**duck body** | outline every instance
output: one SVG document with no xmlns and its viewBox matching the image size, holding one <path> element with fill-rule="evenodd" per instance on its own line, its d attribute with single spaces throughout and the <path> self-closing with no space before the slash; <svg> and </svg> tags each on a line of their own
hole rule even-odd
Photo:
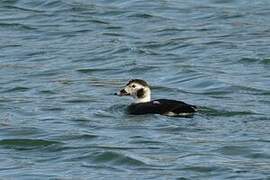
<svg viewBox="0 0 270 180">
<path fill-rule="evenodd" d="M 137 103 L 132 103 L 132 104 L 128 106 L 128 111 L 129 113 L 134 115 L 151 114 L 158 114 L 170 116 L 183 116 L 192 115 L 195 111 L 196 113 L 196 106 L 190 105 L 185 103 L 181 101 L 172 100 L 166 99 L 158 99 L 149 102 Z"/>
<path fill-rule="evenodd" d="M 134 79 L 129 81 L 123 89 L 122 89 L 117 93 L 115 93 L 115 95 L 122 96 L 129 96 L 133 97 L 135 101 L 130 105 L 128 107 L 128 111 L 129 113 L 134 115 L 151 114 L 158 114 L 170 116 L 189 116 L 196 112 L 196 106 L 188 104 L 184 102 L 175 100 L 163 99 L 151 100 L 151 93 L 150 86 L 144 80 L 138 79 Z"/>
</svg>

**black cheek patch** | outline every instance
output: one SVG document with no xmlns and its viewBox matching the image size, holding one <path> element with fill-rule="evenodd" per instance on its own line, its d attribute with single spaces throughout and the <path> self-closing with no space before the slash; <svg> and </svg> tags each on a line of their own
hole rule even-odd
<svg viewBox="0 0 270 180">
<path fill-rule="evenodd" d="M 144 89 L 142 88 L 141 90 L 140 88 L 137 92 L 137 97 L 139 98 L 143 98 L 145 93 L 144 94 Z"/>
</svg>

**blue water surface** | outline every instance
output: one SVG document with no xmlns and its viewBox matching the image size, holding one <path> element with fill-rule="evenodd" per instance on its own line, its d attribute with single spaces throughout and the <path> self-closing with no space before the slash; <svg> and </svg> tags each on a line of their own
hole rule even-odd
<svg viewBox="0 0 270 180">
<path fill-rule="evenodd" d="M 270 17 L 270 0 L 265 0 L 157 0 L 153 1 L 139 0 L 126 1 L 119 0 L 0 0 L 0 179 L 156 179 L 270 179 Z M 199 106 L 200 110 L 193 118 L 175 118 L 157 115 L 131 116 L 125 111 L 128 104 L 133 101 L 129 98 L 120 98 L 113 95 L 131 78 L 142 78 L 151 84 L 153 98 L 167 98 L 180 100 Z"/>
</svg>

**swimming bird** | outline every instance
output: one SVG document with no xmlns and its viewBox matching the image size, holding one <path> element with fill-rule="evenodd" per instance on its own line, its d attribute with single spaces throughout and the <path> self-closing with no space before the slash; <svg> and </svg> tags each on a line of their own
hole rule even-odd
<svg viewBox="0 0 270 180">
<path fill-rule="evenodd" d="M 170 116 L 189 116 L 193 115 L 194 112 L 196 112 L 197 108 L 196 106 L 188 104 L 184 102 L 175 100 L 163 99 L 151 100 L 151 92 L 150 87 L 146 81 L 139 79 L 131 79 L 126 85 L 126 86 L 117 93 L 115 93 L 115 95 L 122 96 L 132 96 L 135 100 L 133 103 L 128 106 L 128 112 L 131 114 L 137 115 L 148 114 L 158 114 Z"/>
</svg>

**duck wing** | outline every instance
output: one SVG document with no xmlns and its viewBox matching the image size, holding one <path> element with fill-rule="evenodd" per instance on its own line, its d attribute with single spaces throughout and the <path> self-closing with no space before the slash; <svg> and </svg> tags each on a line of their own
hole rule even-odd
<svg viewBox="0 0 270 180">
<path fill-rule="evenodd" d="M 160 114 L 164 115 L 175 116 L 183 114 L 190 114 L 195 112 L 196 110 L 196 106 L 190 105 L 185 103 L 181 101 L 172 100 L 164 99 L 159 99 L 144 103 L 131 104 L 128 108 L 129 113 L 138 115 L 141 114 Z"/>
</svg>

